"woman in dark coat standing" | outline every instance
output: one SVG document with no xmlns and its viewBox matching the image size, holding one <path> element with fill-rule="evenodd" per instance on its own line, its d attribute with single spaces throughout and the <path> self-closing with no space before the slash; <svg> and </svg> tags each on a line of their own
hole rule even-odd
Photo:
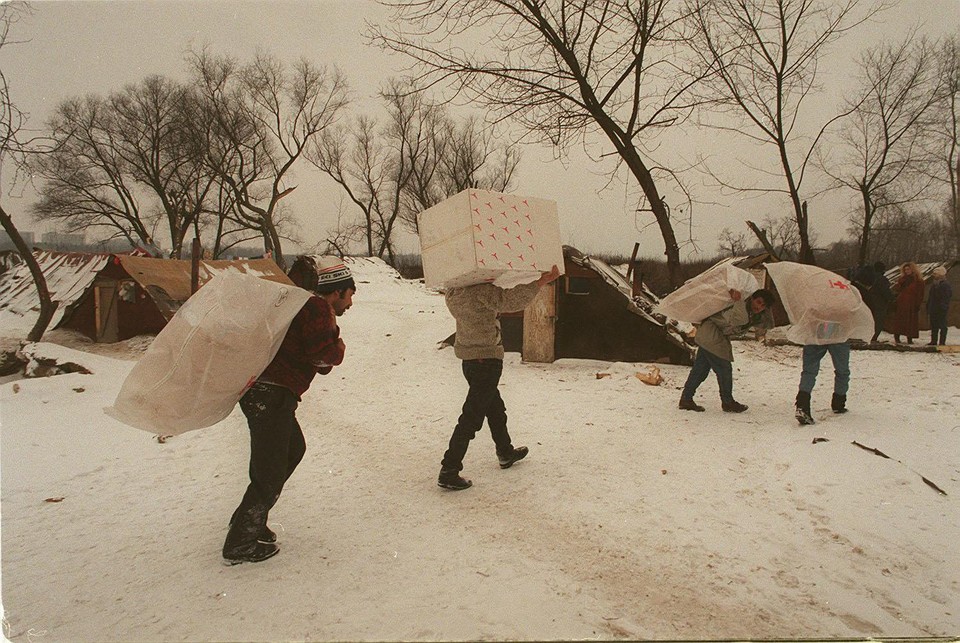
<svg viewBox="0 0 960 643">
<path fill-rule="evenodd" d="M 901 265 L 901 274 L 893 289 L 896 293 L 895 312 L 893 323 L 893 331 L 895 343 L 900 343 L 900 335 L 906 336 L 908 344 L 912 344 L 914 339 L 919 337 L 919 311 L 923 302 L 925 285 L 916 263 L 908 262 Z"/>
</svg>

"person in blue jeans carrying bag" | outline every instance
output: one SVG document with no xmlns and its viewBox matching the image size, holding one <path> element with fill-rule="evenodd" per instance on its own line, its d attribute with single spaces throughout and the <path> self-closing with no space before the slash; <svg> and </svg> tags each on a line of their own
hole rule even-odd
<svg viewBox="0 0 960 643">
<path fill-rule="evenodd" d="M 847 412 L 845 404 L 850 382 L 850 343 L 845 341 L 837 343 L 817 345 L 809 344 L 803 346 L 802 355 L 802 370 L 795 408 L 795 417 L 801 425 L 810 425 L 815 423 L 811 410 L 811 396 L 818 374 L 823 357 L 829 353 L 834 367 L 834 385 L 831 406 L 833 412 L 839 414 Z"/>
<path fill-rule="evenodd" d="M 698 324 L 694 340 L 698 347 L 695 359 L 683 388 L 678 406 L 680 410 L 703 412 L 706 408 L 694 402 L 694 396 L 698 388 L 713 370 L 717 377 L 723 412 L 742 413 L 749 407 L 733 399 L 733 376 L 732 363 L 734 358 L 731 337 L 752 327 L 766 329 L 772 326 L 771 318 L 765 312 L 774 305 L 773 293 L 765 289 L 755 290 L 746 301 L 739 291 L 731 289 L 729 293 L 731 298 L 731 305 L 707 318 Z"/>
</svg>

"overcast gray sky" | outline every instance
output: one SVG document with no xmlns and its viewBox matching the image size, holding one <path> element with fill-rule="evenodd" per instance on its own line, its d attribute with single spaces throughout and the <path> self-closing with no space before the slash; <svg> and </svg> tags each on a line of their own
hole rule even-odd
<svg viewBox="0 0 960 643">
<path fill-rule="evenodd" d="M 265 0 L 251 1 L 174 0 L 42 1 L 31 3 L 35 13 L 17 26 L 12 38 L 25 42 L 4 48 L 0 60 L 15 103 L 30 116 L 30 128 L 40 128 L 63 98 L 91 93 L 102 95 L 155 73 L 185 79 L 184 53 L 192 47 L 209 45 L 214 52 L 248 59 L 257 48 L 289 61 L 303 55 L 316 63 L 338 65 L 346 74 L 356 95 L 356 107 L 375 115 L 377 87 L 401 62 L 363 45 L 364 20 L 380 21 L 388 14 L 371 0 Z M 566 162 L 555 160 L 551 150 L 527 146 L 515 193 L 557 200 L 563 241 L 588 252 L 629 253 L 635 241 L 641 242 L 644 256 L 662 256 L 663 248 L 658 229 L 632 214 L 635 204 L 622 182 L 608 183 L 605 166 L 591 161 L 575 149 Z M 862 48 L 879 40 L 900 38 L 913 26 L 934 37 L 960 31 L 960 0 L 902 0 L 901 5 L 884 16 L 882 23 L 867 25 L 850 37 L 823 68 L 832 87 L 851 84 L 852 60 Z M 696 206 L 691 233 L 697 244 L 684 246 L 683 255 L 687 256 L 697 247 L 709 256 L 716 250 L 716 238 L 724 227 L 745 232 L 744 219 L 762 220 L 765 215 L 784 211 L 774 199 L 727 201 Z M 322 239 L 335 220 L 339 195 L 335 189 L 305 163 L 296 174 L 297 189 L 287 200 L 303 227 L 302 234 L 308 245 Z M 812 225 L 822 245 L 842 237 L 845 226 L 842 199 L 812 205 Z M 28 188 L 21 199 L 4 198 L 18 225 L 27 230 L 38 229 L 22 213 L 35 196 Z M 718 202 L 717 196 L 699 187 L 700 178 L 690 178 L 703 202 Z M 677 230 L 678 237 L 687 238 L 686 226 Z M 716 136 L 704 131 L 704 138 Z"/>
</svg>

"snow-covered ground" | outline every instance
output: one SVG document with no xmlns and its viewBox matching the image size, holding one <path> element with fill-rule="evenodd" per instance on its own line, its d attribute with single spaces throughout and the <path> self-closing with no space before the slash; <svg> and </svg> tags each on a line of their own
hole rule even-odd
<svg viewBox="0 0 960 643">
<path fill-rule="evenodd" d="M 799 372 L 799 348 L 736 342 L 735 395 L 751 409 L 742 415 L 721 413 L 713 376 L 699 390 L 706 413 L 679 412 L 676 405 L 687 367 L 661 366 L 664 384 L 651 387 L 634 377 L 651 365 L 574 360 L 531 365 L 508 353 L 502 385 L 515 444 L 530 446 L 530 456 L 509 470 L 499 470 L 487 428 L 473 442 L 464 465 L 473 488 L 453 493 L 435 486 L 440 460 L 467 389 L 456 357 L 436 344 L 454 330 L 441 296 L 395 277 L 382 263 L 354 262 L 359 288 L 353 308 L 340 320 L 347 359 L 306 393 L 298 414 L 307 437 L 308 453 L 270 516 L 270 526 L 279 533 L 281 553 L 267 562 L 225 568 L 219 556 L 227 521 L 247 482 L 248 436 L 239 409 L 218 425 L 162 441 L 103 415 L 144 344 L 142 340 L 78 351 L 47 342 L 36 349 L 86 366 L 93 374 L 5 380 L 0 385 L 0 465 L 4 634 L 14 641 L 687 639 L 922 637 L 960 634 L 960 385 L 960 353 L 853 352 L 849 414 L 829 412 L 832 370 L 827 358 L 814 394 L 815 426 L 799 427 L 791 414 Z"/>
</svg>

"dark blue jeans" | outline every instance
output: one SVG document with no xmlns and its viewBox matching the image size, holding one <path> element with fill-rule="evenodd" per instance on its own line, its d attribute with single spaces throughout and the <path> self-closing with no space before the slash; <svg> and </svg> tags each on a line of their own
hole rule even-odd
<svg viewBox="0 0 960 643">
<path fill-rule="evenodd" d="M 815 385 L 822 358 L 829 352 L 834 368 L 834 386 L 833 393 L 844 397 L 849 390 L 850 372 L 849 366 L 850 350 L 850 343 L 845 342 L 825 345 L 804 345 L 802 353 L 802 370 L 799 388 L 802 392 L 811 393 Z"/>
<path fill-rule="evenodd" d="M 715 355 L 701 347 L 698 348 L 694 363 L 690 371 L 681 395 L 682 399 L 692 400 L 698 387 L 708 376 L 712 369 L 716 374 L 718 381 L 721 401 L 726 404 L 734 401 L 732 393 L 733 384 L 732 373 L 732 362 Z"/>
<path fill-rule="evenodd" d="M 512 449 L 512 442 L 507 429 L 507 417 L 504 403 L 497 388 L 503 370 L 503 361 L 498 359 L 463 360 L 462 370 L 469 387 L 466 399 L 463 405 L 461 414 L 441 463 L 443 469 L 460 471 L 470 442 L 482 427 L 485 418 L 487 421 L 498 453 L 509 453 Z"/>
</svg>

